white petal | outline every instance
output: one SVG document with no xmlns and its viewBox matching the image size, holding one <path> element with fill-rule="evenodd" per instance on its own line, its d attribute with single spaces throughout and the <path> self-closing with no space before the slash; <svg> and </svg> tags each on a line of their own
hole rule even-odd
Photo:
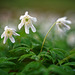
<svg viewBox="0 0 75 75">
<path fill-rule="evenodd" d="M 25 31 L 28 35 L 29 33 L 29 26 L 27 25 L 25 25 Z"/>
<path fill-rule="evenodd" d="M 32 19 L 35 23 L 37 20 L 35 17 L 31 17 L 31 21 Z"/>
<path fill-rule="evenodd" d="M 70 24 L 71 24 L 71 21 L 70 20 L 66 20 L 65 23 Z"/>
<path fill-rule="evenodd" d="M 67 19 L 67 17 L 62 17 L 62 19 Z"/>
<path fill-rule="evenodd" d="M 63 25 L 65 25 L 67 30 L 71 29 L 69 28 L 71 27 L 65 24 Z"/>
<path fill-rule="evenodd" d="M 10 30 L 15 31 L 17 30 L 13 28 L 9 28 L 11 29 Z"/>
<path fill-rule="evenodd" d="M 66 21 L 64 20 L 68 18 L 67 17 L 64 17 L 60 18 L 56 21 L 59 22 L 60 21 L 61 22 Z"/>
<path fill-rule="evenodd" d="M 20 20 L 24 18 L 24 16 L 20 16 Z"/>
<path fill-rule="evenodd" d="M 15 44 L 15 39 L 13 37 L 9 37 L 9 38 L 13 44 L 14 42 Z"/>
<path fill-rule="evenodd" d="M 4 30 L 8 29 L 8 26 L 5 26 Z"/>
<path fill-rule="evenodd" d="M 5 33 L 5 30 L 1 36 L 1 38 L 3 38 Z"/>
<path fill-rule="evenodd" d="M 21 22 L 18 26 L 19 31 L 20 30 L 24 24 L 22 21 Z"/>
<path fill-rule="evenodd" d="M 3 44 L 5 44 L 8 37 L 6 36 L 5 35 L 3 42 Z"/>
<path fill-rule="evenodd" d="M 28 11 L 27 12 L 26 10 L 25 15 L 28 15 Z"/>
<path fill-rule="evenodd" d="M 21 36 L 19 34 L 14 31 L 13 34 L 13 35 L 17 36 Z"/>
<path fill-rule="evenodd" d="M 34 24 L 31 25 L 31 30 L 34 32 L 36 32 L 36 28 L 32 25 Z"/>
</svg>

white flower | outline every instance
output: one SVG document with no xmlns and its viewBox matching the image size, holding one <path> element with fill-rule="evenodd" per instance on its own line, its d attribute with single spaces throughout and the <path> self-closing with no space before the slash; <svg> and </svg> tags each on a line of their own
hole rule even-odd
<svg viewBox="0 0 75 75">
<path fill-rule="evenodd" d="M 28 35 L 29 33 L 29 29 L 30 27 L 33 32 L 36 32 L 36 30 L 32 23 L 32 21 L 36 22 L 38 20 L 34 17 L 31 17 L 30 14 L 29 16 L 27 11 L 24 13 L 26 14 L 20 17 L 21 22 L 18 26 L 19 30 L 21 29 L 24 24 L 25 26 L 25 31 Z"/>
<path fill-rule="evenodd" d="M 59 18 L 56 22 L 56 23 L 58 30 L 62 32 L 70 29 L 70 28 L 71 27 L 66 24 L 71 24 L 71 21 L 67 20 L 66 21 L 67 17 L 61 17 L 63 18 Z"/>
<path fill-rule="evenodd" d="M 12 35 L 19 36 L 21 36 L 15 32 L 16 30 L 12 28 L 8 28 L 8 26 L 5 26 L 3 34 L 1 36 L 2 39 L 4 37 L 3 43 L 5 44 L 7 39 L 9 38 L 13 44 L 14 42 L 15 44 L 15 40 Z"/>
</svg>

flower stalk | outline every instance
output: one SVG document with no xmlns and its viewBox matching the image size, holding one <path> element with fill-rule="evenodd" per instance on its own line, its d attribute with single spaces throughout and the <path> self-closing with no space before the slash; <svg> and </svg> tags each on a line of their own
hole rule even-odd
<svg viewBox="0 0 75 75">
<path fill-rule="evenodd" d="M 43 47 L 46 39 L 49 33 L 56 23 L 57 22 L 55 22 L 48 31 L 44 39 L 42 45 L 40 53 L 41 52 L 42 52 Z"/>
</svg>

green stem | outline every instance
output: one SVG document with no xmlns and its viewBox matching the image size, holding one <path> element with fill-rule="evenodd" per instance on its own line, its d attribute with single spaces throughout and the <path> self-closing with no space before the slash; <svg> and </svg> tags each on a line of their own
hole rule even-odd
<svg viewBox="0 0 75 75">
<path fill-rule="evenodd" d="M 48 31 L 44 39 L 42 45 L 40 53 L 41 52 L 42 52 L 43 47 L 46 39 L 49 33 L 56 23 L 57 22 L 55 22 Z"/>
<path fill-rule="evenodd" d="M 62 64 L 64 62 L 66 61 L 64 60 L 67 60 L 72 57 L 75 56 L 75 53 L 72 54 L 66 57 L 55 65 Z"/>
</svg>

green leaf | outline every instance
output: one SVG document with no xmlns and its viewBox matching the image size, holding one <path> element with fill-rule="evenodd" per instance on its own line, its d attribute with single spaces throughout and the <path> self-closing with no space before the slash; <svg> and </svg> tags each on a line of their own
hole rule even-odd
<svg viewBox="0 0 75 75">
<path fill-rule="evenodd" d="M 0 70 L 0 75 L 7 75 L 9 74 L 5 71 L 1 69 Z"/>
<path fill-rule="evenodd" d="M 53 55 L 53 53 L 55 53 L 55 57 L 56 57 L 60 59 L 64 58 L 65 53 L 67 53 L 67 51 L 58 48 L 54 48 L 49 51 L 52 52 L 52 55 Z M 53 51 L 53 52 L 52 52 Z"/>
<path fill-rule="evenodd" d="M 52 59 L 52 58 L 50 54 L 50 53 L 44 51 L 38 54 L 40 55 L 37 56 L 42 57 L 47 57 L 48 59 Z"/>
<path fill-rule="evenodd" d="M 55 73 L 56 75 L 56 73 L 60 75 L 68 75 L 66 71 L 62 68 L 59 66 L 55 65 L 51 65 L 48 69 L 49 71 Z"/>
<path fill-rule="evenodd" d="M 66 57 L 62 60 L 59 62 L 61 64 L 67 60 L 73 57 L 75 57 L 75 53 L 72 54 Z"/>
<path fill-rule="evenodd" d="M 75 48 L 71 50 L 70 53 L 71 54 L 75 53 Z"/>
<path fill-rule="evenodd" d="M 6 60 L 13 60 L 19 58 L 17 57 L 11 57 Z"/>
<path fill-rule="evenodd" d="M 66 71 L 68 75 L 74 75 L 75 73 L 73 69 L 72 67 L 71 69 L 71 67 L 67 65 L 63 65 L 60 67 Z"/>
<path fill-rule="evenodd" d="M 15 75 L 15 72 L 11 73 L 8 74 L 10 75 Z"/>
<path fill-rule="evenodd" d="M 14 49 L 20 47 L 30 47 L 26 44 L 22 43 L 20 44 L 15 44 L 13 47 Z"/>
<path fill-rule="evenodd" d="M 57 48 L 54 48 L 50 50 L 51 55 L 53 63 L 55 63 L 55 62 L 60 60 L 64 58 L 65 57 L 65 53 L 67 53 L 67 52 L 61 49 Z"/>
<path fill-rule="evenodd" d="M 31 59 L 35 59 L 33 60 L 39 61 L 40 57 L 36 55 L 31 56 Z"/>
<path fill-rule="evenodd" d="M 25 67 L 22 72 L 27 75 L 48 75 L 48 72 L 46 68 L 39 62 L 34 61 L 32 62 L 31 62 L 25 66 Z"/>
<path fill-rule="evenodd" d="M 25 73 L 19 72 L 21 73 L 16 73 L 16 75 L 27 75 Z"/>
<path fill-rule="evenodd" d="M 25 47 L 20 47 L 13 49 L 8 52 L 14 52 L 25 51 L 27 52 L 31 50 L 30 49 Z"/>
<path fill-rule="evenodd" d="M 7 57 L 1 57 L 0 60 L 0 67 L 1 67 L 5 65 L 16 65 L 16 64 L 10 61 L 9 60 Z"/>
<path fill-rule="evenodd" d="M 75 66 L 75 62 L 69 62 L 67 63 L 63 64 L 65 65 L 71 65 Z"/>
<path fill-rule="evenodd" d="M 24 67 L 26 68 L 22 71 L 26 70 L 24 71 L 27 71 L 39 68 L 40 67 L 40 63 L 35 61 L 31 62 Z"/>
<path fill-rule="evenodd" d="M 32 47 L 32 43 L 30 39 L 31 38 L 22 38 L 21 41 L 22 44 L 26 44 L 27 47 Z"/>
<path fill-rule="evenodd" d="M 35 54 L 32 52 L 30 54 L 26 54 L 22 55 L 19 59 L 19 62 L 21 60 L 22 61 L 26 58 L 30 57 L 31 56 Z"/>
</svg>

